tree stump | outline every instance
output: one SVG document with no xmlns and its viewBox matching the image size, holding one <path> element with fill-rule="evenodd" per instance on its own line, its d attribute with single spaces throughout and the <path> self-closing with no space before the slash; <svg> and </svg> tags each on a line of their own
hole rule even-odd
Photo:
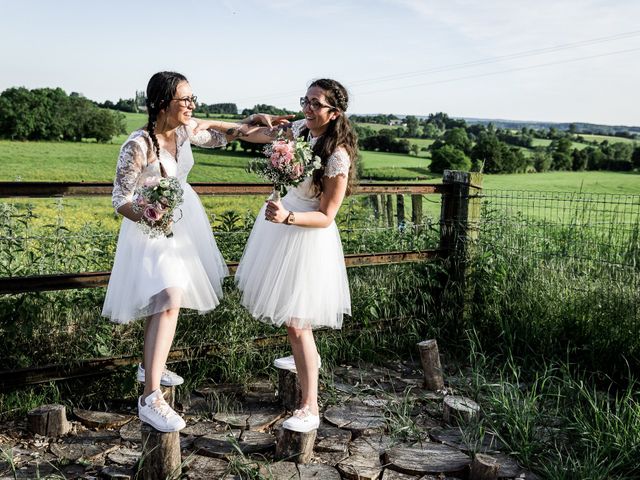
<svg viewBox="0 0 640 480">
<path fill-rule="evenodd" d="M 298 463 L 305 464 L 309 462 L 313 454 L 313 449 L 317 431 L 316 429 L 310 431 L 305 433 L 288 430 L 284 428 L 280 428 L 277 434 L 276 452 L 275 454 L 277 459 L 291 461 Z"/>
<path fill-rule="evenodd" d="M 279 369 L 278 386 L 278 395 L 285 409 L 289 411 L 293 411 L 299 407 L 302 399 L 302 391 L 297 374 L 298 373 L 283 369 Z"/>
<path fill-rule="evenodd" d="M 130 416 L 108 412 L 85 410 L 76 408 L 73 412 L 75 416 L 79 419 L 82 424 L 89 428 L 102 429 L 114 429 L 119 428 L 130 422 L 134 418 Z"/>
<path fill-rule="evenodd" d="M 168 403 L 171 408 L 175 408 L 175 387 L 173 386 L 169 386 L 169 387 L 160 385 L 160 389 L 166 402 Z"/>
<path fill-rule="evenodd" d="M 469 480 L 497 480 L 500 468 L 499 462 L 494 458 L 488 455 L 477 453 L 471 465 Z"/>
<path fill-rule="evenodd" d="M 383 410 L 377 408 L 354 404 L 348 404 L 343 406 L 330 407 L 324 413 L 324 419 L 339 428 L 347 429 L 351 431 L 354 438 L 373 433 L 378 433 L 384 431 L 386 424 Z"/>
<path fill-rule="evenodd" d="M 172 479 L 176 479 L 180 477 L 181 473 L 181 460 L 180 439 L 179 432 L 170 432 L 168 433 L 160 432 L 149 425 L 143 422 L 141 426 L 143 450 L 141 461 L 143 476 L 143 480 Z"/>
<path fill-rule="evenodd" d="M 443 418 L 445 422 L 452 425 L 457 424 L 467 424 L 479 416 L 480 407 L 477 403 L 466 397 L 449 395 L 443 398 Z"/>
<path fill-rule="evenodd" d="M 27 413 L 28 424 L 28 428 L 30 432 L 44 436 L 53 437 L 64 435 L 70 431 L 71 426 L 66 417 L 66 410 L 65 406 L 57 404 L 51 404 L 38 407 L 32 410 Z"/>
<path fill-rule="evenodd" d="M 445 387 L 444 386 L 441 363 L 438 348 L 437 341 L 434 339 L 430 339 L 417 344 L 420 352 L 421 362 L 424 374 L 425 386 L 428 390 L 436 391 L 441 390 Z"/>
</svg>

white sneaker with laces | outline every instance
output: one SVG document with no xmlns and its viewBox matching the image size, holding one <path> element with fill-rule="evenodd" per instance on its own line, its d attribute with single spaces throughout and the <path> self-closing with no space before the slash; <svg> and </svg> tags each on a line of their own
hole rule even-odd
<svg viewBox="0 0 640 480">
<path fill-rule="evenodd" d="M 283 422 L 282 427 L 288 430 L 305 433 L 318 428 L 320 422 L 319 415 L 313 415 L 307 405 L 302 408 L 294 411 L 293 416 L 290 417 Z"/>
<path fill-rule="evenodd" d="M 143 396 L 139 397 L 138 408 L 138 415 L 141 421 L 147 423 L 157 430 L 163 432 L 174 432 L 183 429 L 186 425 L 185 421 L 170 407 L 163 397 L 162 393 L 159 389 L 152 392 L 143 402 Z"/>
<path fill-rule="evenodd" d="M 274 366 L 277 368 L 291 371 L 295 373 L 297 372 L 293 355 L 290 356 L 278 358 L 274 360 Z M 318 354 L 318 368 L 321 369 L 321 359 Z"/>
<path fill-rule="evenodd" d="M 176 373 L 169 370 L 165 367 L 162 372 L 160 384 L 164 386 L 174 386 L 181 385 L 184 381 L 184 379 Z M 137 381 L 145 384 L 145 370 L 140 363 L 138 364 L 137 375 Z"/>
</svg>

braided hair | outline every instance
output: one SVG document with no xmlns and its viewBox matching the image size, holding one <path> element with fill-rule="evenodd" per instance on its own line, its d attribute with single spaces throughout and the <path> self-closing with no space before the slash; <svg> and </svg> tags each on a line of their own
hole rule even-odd
<svg viewBox="0 0 640 480">
<path fill-rule="evenodd" d="M 336 119 L 330 121 L 324 134 L 319 137 L 313 148 L 314 154 L 320 157 L 322 166 L 313 172 L 312 177 L 314 188 L 318 196 L 322 193 L 323 187 L 322 181 L 326 165 L 329 158 L 339 146 L 344 148 L 349 156 L 350 162 L 346 194 L 350 195 L 353 187 L 355 172 L 355 165 L 358 156 L 357 137 L 345 113 L 348 107 L 349 98 L 348 93 L 344 86 L 334 79 L 316 79 L 308 87 L 318 87 L 322 89 L 328 104 L 341 113 Z M 307 131 L 306 127 L 302 131 L 306 135 Z"/>
<path fill-rule="evenodd" d="M 168 107 L 170 102 L 174 97 L 176 93 L 178 85 L 182 82 L 188 80 L 185 76 L 177 72 L 163 71 L 157 73 L 152 76 L 148 83 L 146 93 L 146 104 L 148 115 L 148 121 L 146 128 L 152 141 L 156 155 L 159 159 L 160 151 L 160 147 L 155 132 L 157 118 L 160 111 Z"/>
</svg>

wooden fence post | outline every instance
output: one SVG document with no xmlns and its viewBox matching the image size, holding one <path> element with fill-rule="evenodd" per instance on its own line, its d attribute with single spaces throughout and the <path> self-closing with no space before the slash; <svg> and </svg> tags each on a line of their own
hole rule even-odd
<svg viewBox="0 0 640 480">
<path fill-rule="evenodd" d="M 422 195 L 415 195 L 415 194 L 411 196 L 412 214 L 412 222 L 417 232 L 420 232 L 422 228 L 423 212 Z"/>
<path fill-rule="evenodd" d="M 369 196 L 369 198 L 373 212 L 374 218 L 376 222 L 376 225 L 379 221 L 380 215 L 380 199 L 379 195 L 374 194 Z"/>
<path fill-rule="evenodd" d="M 393 219 L 393 196 L 391 195 L 386 195 L 386 211 L 387 227 L 393 227 L 394 222 Z"/>
<path fill-rule="evenodd" d="M 442 183 L 451 185 L 451 192 L 442 196 L 441 215 L 440 223 L 441 229 L 440 248 L 445 251 L 445 257 L 448 261 L 447 268 L 449 286 L 452 286 L 452 307 L 459 319 L 463 319 L 468 310 L 473 293 L 473 285 L 466 281 L 469 273 L 470 261 L 473 255 L 478 237 L 481 210 L 482 173 L 445 170 Z"/>
<path fill-rule="evenodd" d="M 404 195 L 400 194 L 396 194 L 396 207 L 397 224 L 400 229 L 404 228 L 405 220 L 405 212 Z"/>
</svg>

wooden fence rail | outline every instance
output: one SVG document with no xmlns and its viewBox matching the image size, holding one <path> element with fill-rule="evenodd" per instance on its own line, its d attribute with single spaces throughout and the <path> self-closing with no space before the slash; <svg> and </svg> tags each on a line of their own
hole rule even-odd
<svg viewBox="0 0 640 480">
<path fill-rule="evenodd" d="M 469 174 L 451 175 L 446 171 L 443 183 L 360 183 L 355 190 L 356 194 L 371 195 L 371 203 L 375 213 L 383 217 L 392 226 L 392 198 L 396 197 L 398 224 L 404 221 L 404 200 L 401 195 L 412 195 L 412 220 L 418 227 L 422 217 L 422 195 L 442 195 L 441 222 L 441 240 L 439 249 L 414 251 L 356 254 L 345 255 L 345 262 L 348 267 L 418 262 L 455 255 L 460 242 L 456 239 L 466 238 L 466 223 L 473 217 L 468 214 L 469 186 L 472 182 Z M 137 358 L 132 357 L 83 359 L 55 365 L 0 371 L 0 391 L 25 385 L 109 373 L 118 368 L 136 362 Z M 98 288 L 106 286 L 111 272 L 81 272 L 66 274 L 0 278 L 0 294 L 12 294 L 69 289 Z M 29 197 L 77 197 L 110 196 L 113 188 L 111 183 L 101 182 L 0 182 L 0 198 Z M 199 195 L 268 195 L 272 189 L 271 184 L 241 183 L 190 183 Z M 215 354 L 217 346 L 199 346 L 175 350 L 170 353 L 169 360 L 176 361 Z M 260 344 L 269 340 L 254 338 L 254 344 Z M 232 274 L 238 263 L 228 263 Z M 380 319 L 381 325 L 390 320 Z M 481 184 L 472 186 L 478 191 Z"/>
</svg>

